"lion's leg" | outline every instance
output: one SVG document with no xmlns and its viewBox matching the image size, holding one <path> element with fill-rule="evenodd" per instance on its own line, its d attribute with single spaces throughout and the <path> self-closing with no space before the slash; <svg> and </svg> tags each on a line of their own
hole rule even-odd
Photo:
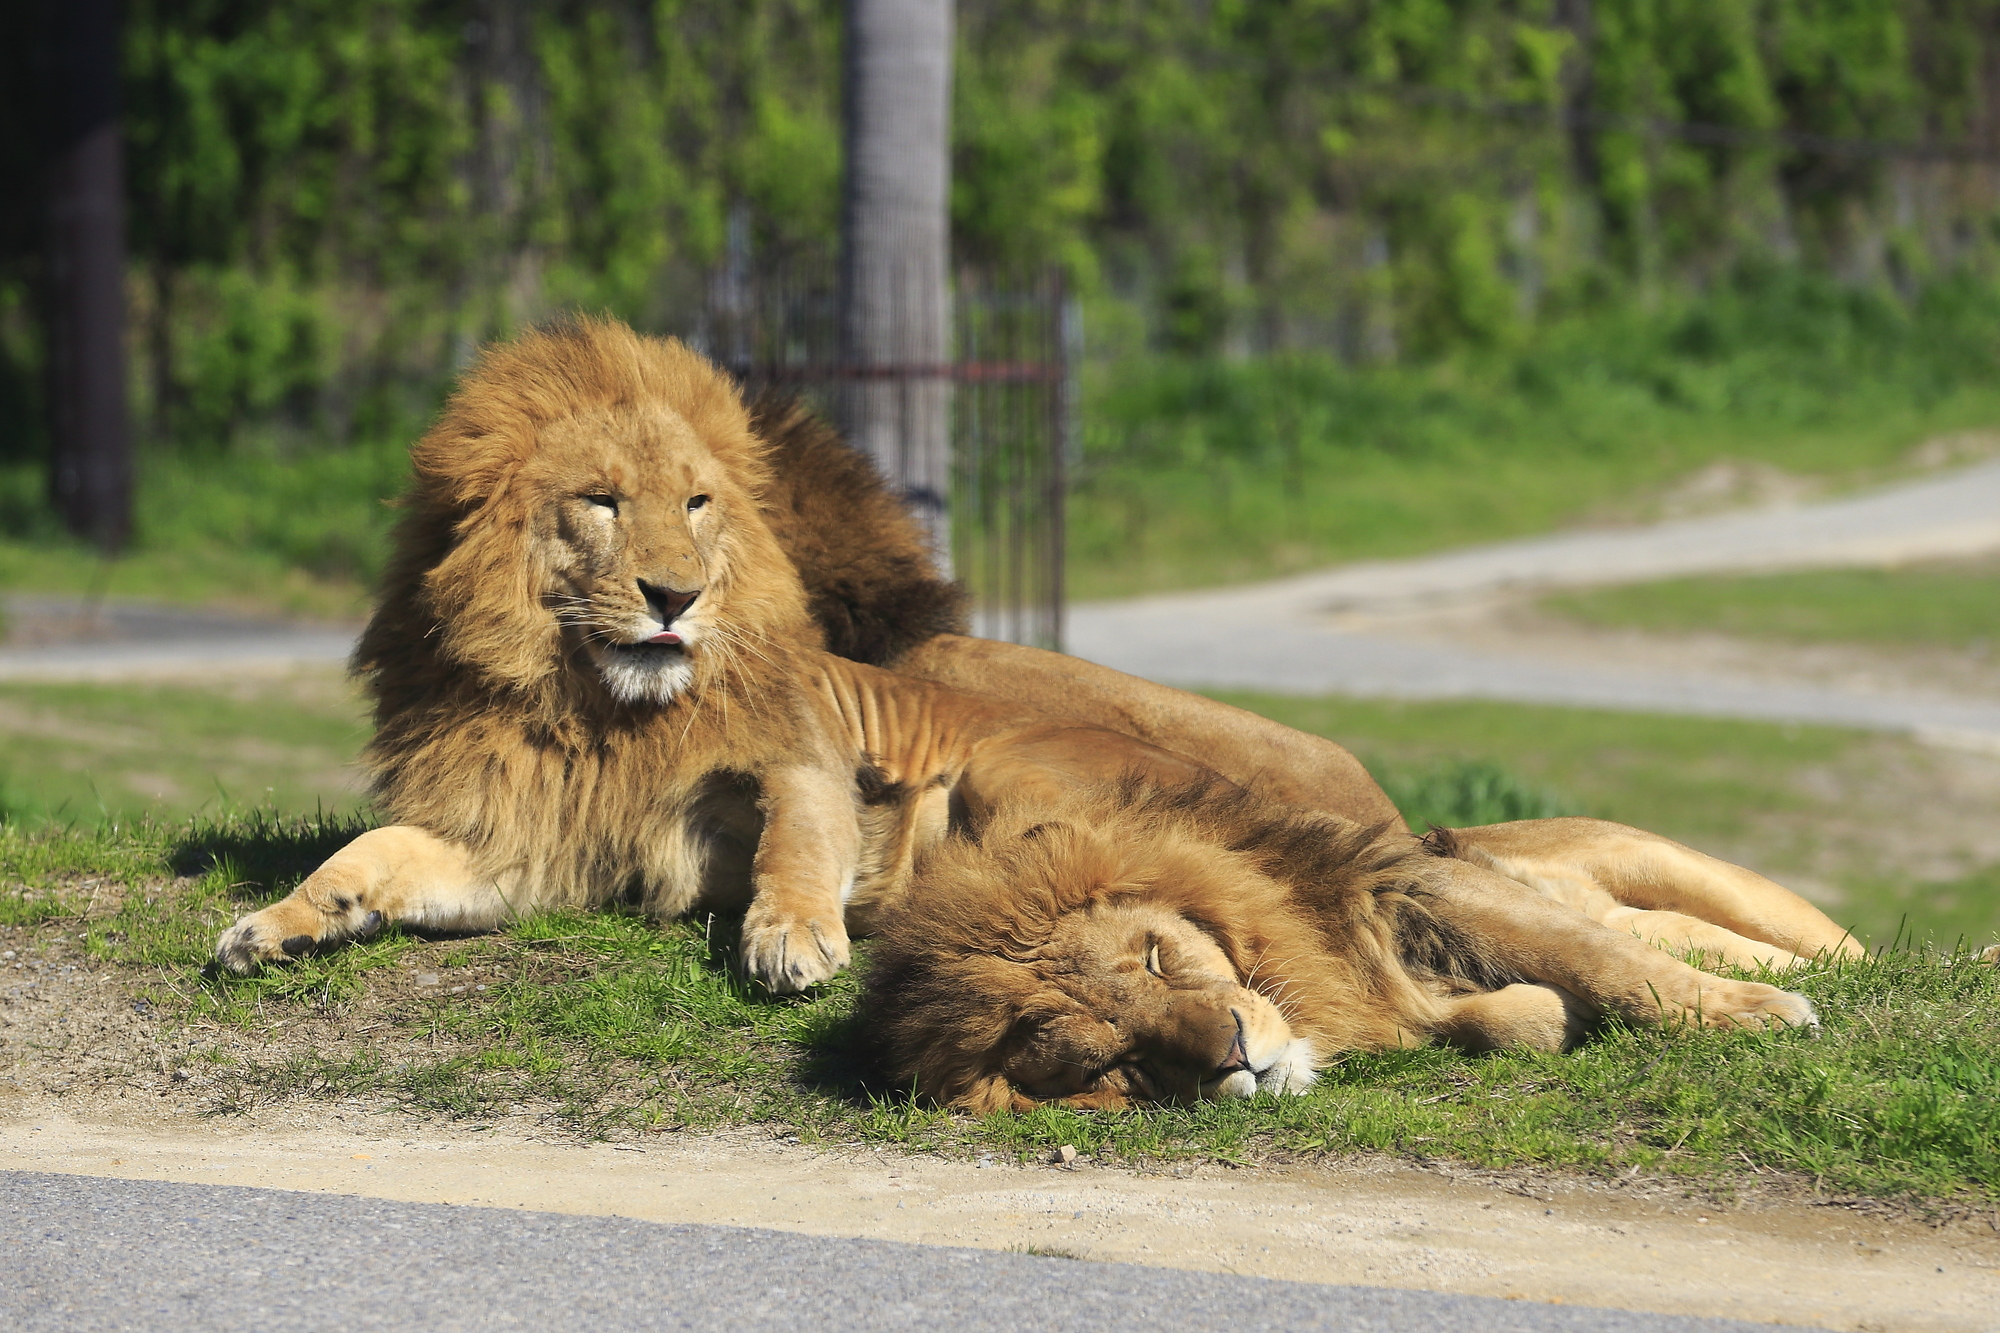
<svg viewBox="0 0 2000 1333">
<path fill-rule="evenodd" d="M 761 775 L 764 825 L 754 863 L 752 899 L 743 924 L 742 955 L 746 971 L 775 993 L 795 993 L 834 975 L 850 961 L 849 939 L 843 920 L 845 902 L 854 887 L 860 856 L 860 833 L 851 778 L 818 767 L 798 766 Z"/>
<path fill-rule="evenodd" d="M 388 826 L 364 833 L 327 860 L 284 899 L 241 919 L 220 937 L 216 959 L 234 972 L 247 973 L 259 964 L 297 956 L 318 945 L 371 935 L 389 922 L 443 930 L 486 930 L 505 922 L 513 911 L 498 885 L 475 876 L 467 849 L 412 826 Z"/>
<path fill-rule="evenodd" d="M 1683 914 L 1801 958 L 1862 956 L 1866 949 L 1807 900 L 1758 874 L 1651 833 L 1607 821 L 1582 818 L 1560 818 L 1451 830 L 1454 854 L 1536 887 L 1584 877 L 1619 903 L 1640 910 Z"/>
<path fill-rule="evenodd" d="M 1597 918 L 1602 924 L 1634 935 L 1651 945 L 1681 953 L 1697 950 L 1717 956 L 1732 966 L 1753 970 L 1759 967 L 1781 970 L 1803 965 L 1807 960 L 1769 943 L 1739 935 L 1724 928 L 1678 912 L 1649 910 L 1620 906 Z"/>
<path fill-rule="evenodd" d="M 1637 1023 L 1690 1022 L 1715 1027 L 1817 1024 L 1817 1014 L 1805 997 L 1760 983 L 1723 979 L 1697 970 L 1631 934 L 1608 927 L 1513 880 L 1464 861 L 1439 860 L 1440 878 L 1426 904 L 1483 958 L 1530 981 L 1556 986 L 1590 1007 Z"/>
<path fill-rule="evenodd" d="M 1477 1053 L 1518 1047 L 1557 1053 L 1578 1043 L 1588 1031 L 1595 1014 L 1558 986 L 1521 982 L 1493 991 L 1451 997 L 1441 1002 L 1442 1016 L 1435 1035 L 1452 1045 Z"/>
<path fill-rule="evenodd" d="M 1049 724 L 1000 737 L 978 748 L 960 775 L 954 789 L 955 804 L 975 828 L 982 824 L 990 811 L 1002 798 L 1045 808 L 1053 818 L 1068 812 L 1082 787 L 1138 774 L 1167 787 L 1217 779 L 1214 773 L 1174 753 L 1118 733 L 1095 727 Z"/>
</svg>

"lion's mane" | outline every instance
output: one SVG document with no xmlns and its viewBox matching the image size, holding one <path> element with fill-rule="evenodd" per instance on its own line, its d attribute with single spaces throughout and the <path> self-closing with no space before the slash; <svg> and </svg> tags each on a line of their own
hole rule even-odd
<svg viewBox="0 0 2000 1333">
<path fill-rule="evenodd" d="M 772 480 L 766 492 L 765 514 L 779 541 L 804 581 L 811 613 L 833 655 L 889 668 L 912 648 L 940 634 L 966 632 L 965 590 L 938 575 L 925 531 L 868 460 L 802 404 L 786 396 L 766 396 L 752 405 L 753 432 L 769 443 Z"/>
</svg>

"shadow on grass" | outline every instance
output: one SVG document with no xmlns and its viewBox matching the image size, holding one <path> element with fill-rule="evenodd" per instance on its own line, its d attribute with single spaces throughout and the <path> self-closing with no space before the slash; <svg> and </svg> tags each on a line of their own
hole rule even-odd
<svg viewBox="0 0 2000 1333">
<path fill-rule="evenodd" d="M 309 816 L 285 816 L 259 810 L 196 823 L 173 847 L 167 860 L 174 873 L 185 877 L 222 873 L 234 891 L 248 891 L 258 897 L 274 897 L 289 890 L 338 850 L 373 825 L 366 817 L 320 813 Z"/>
<path fill-rule="evenodd" d="M 879 1031 L 859 1008 L 861 978 L 867 971 L 868 941 L 855 941 L 853 963 L 835 979 L 798 996 L 774 996 L 742 972 L 740 948 L 742 915 L 711 916 L 705 931 L 707 950 L 702 965 L 744 1003 L 799 1006 L 807 1011 L 806 1028 L 798 1044 L 799 1056 L 787 1079 L 801 1091 L 821 1095 L 857 1110 L 866 1110 L 886 1098 L 907 1099 L 910 1091 L 889 1078 L 887 1052 Z"/>
<path fill-rule="evenodd" d="M 801 1089 L 827 1097 L 858 1110 L 867 1110 L 886 1100 L 907 1101 L 911 1090 L 889 1077 L 887 1051 L 877 1030 L 857 1011 L 851 1009 L 820 1024 L 802 1045 L 800 1060 L 793 1078 Z"/>
</svg>

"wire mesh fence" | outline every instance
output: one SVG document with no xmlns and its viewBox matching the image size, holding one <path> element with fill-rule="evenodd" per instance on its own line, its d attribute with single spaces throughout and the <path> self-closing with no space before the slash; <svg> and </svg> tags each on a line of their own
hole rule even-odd
<svg viewBox="0 0 2000 1333">
<path fill-rule="evenodd" d="M 1080 343 L 1078 310 L 1056 271 L 1012 276 L 961 270 L 952 285 L 952 355 L 939 362 L 863 359 L 843 351 L 837 278 L 831 262 L 754 262 L 735 244 L 729 260 L 711 277 L 704 306 L 684 333 L 694 345 L 731 371 L 751 394 L 775 390 L 800 395 L 865 449 L 936 535 L 942 560 L 971 593 L 974 634 L 1060 651 L 1064 624 L 1065 490 L 1076 441 L 1075 380 Z M 925 461 L 938 455 L 931 432 L 948 431 L 949 495 L 938 495 Z M 872 426 L 863 439 L 853 423 L 865 416 Z"/>
</svg>

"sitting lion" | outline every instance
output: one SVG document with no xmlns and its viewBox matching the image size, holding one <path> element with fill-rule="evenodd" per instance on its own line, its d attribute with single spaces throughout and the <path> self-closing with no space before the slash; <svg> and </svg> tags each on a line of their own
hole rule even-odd
<svg viewBox="0 0 2000 1333">
<path fill-rule="evenodd" d="M 918 892 L 888 921 L 876 946 L 862 1009 L 878 1016 L 894 1072 L 923 1095 L 976 1114 L 1056 1100 L 1087 1108 L 1304 1091 L 1335 1055 L 1443 1040 L 1474 1051 L 1516 1046 L 1553 1051 L 1572 1045 L 1600 1013 L 1639 1023 L 1814 1026 L 1818 1018 L 1806 998 L 1762 983 L 1730 980 L 1699 971 L 1637 937 L 1627 915 L 1663 916 L 1656 892 L 1567 902 L 1452 855 L 1528 856 L 1563 847 L 1566 831 L 1522 823 L 1419 841 L 1327 815 L 1279 809 L 1239 791 L 1200 784 L 1166 789 L 1130 779 L 1077 794 L 1058 815 L 1036 801 L 1005 799 L 978 835 L 948 840 L 926 859 Z M 1768 938 L 1742 939 L 1717 924 L 1684 917 L 1649 923 L 1654 941 L 1782 963 L 1798 960 Z M 1742 881 L 1719 896 L 1738 925 L 1795 916 L 1792 896 L 1766 881 Z M 1666 859 L 1700 855 L 1625 829 Z M 1831 925 L 1812 944 L 1832 950 L 1842 941 Z"/>
</svg>

